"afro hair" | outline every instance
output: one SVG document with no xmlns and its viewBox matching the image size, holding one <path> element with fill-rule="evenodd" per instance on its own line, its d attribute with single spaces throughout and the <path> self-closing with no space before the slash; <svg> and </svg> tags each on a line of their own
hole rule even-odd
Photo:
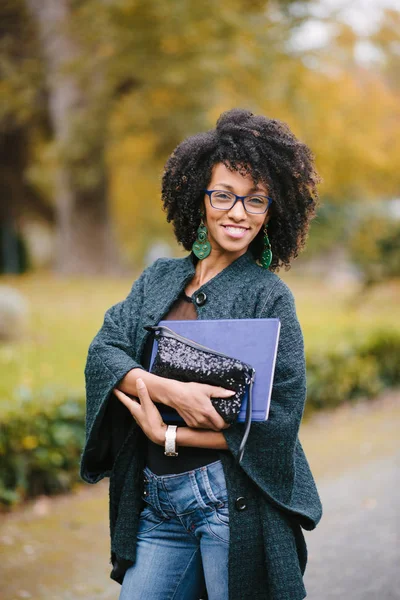
<svg viewBox="0 0 400 600">
<path fill-rule="evenodd" d="M 288 271 L 291 262 L 305 246 L 310 222 L 314 218 L 318 200 L 317 185 L 321 180 L 314 166 L 314 155 L 308 146 L 296 138 L 285 122 L 254 114 L 248 110 L 235 108 L 221 114 L 214 129 L 188 137 L 175 148 L 166 163 L 162 179 L 162 201 L 168 222 L 173 222 L 175 235 L 178 241 L 186 250 L 190 250 L 196 238 L 204 199 L 203 189 L 207 188 L 212 175 L 212 169 L 215 164 L 222 163 L 230 170 L 250 175 L 255 183 L 262 182 L 267 186 L 269 195 L 273 200 L 269 210 L 268 234 L 273 255 L 270 271 L 278 271 L 282 265 Z M 259 262 L 263 248 L 263 234 L 262 228 L 250 245 L 250 249 L 255 259 Z"/>
</svg>

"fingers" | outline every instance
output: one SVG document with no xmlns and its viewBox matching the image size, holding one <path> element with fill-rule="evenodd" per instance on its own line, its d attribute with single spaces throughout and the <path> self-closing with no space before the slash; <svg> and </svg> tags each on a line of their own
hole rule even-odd
<svg viewBox="0 0 400 600">
<path fill-rule="evenodd" d="M 203 414 L 201 424 L 200 422 L 200 427 L 208 429 L 211 429 L 215 431 L 220 431 L 224 425 L 225 421 L 219 414 L 213 406 L 211 402 L 210 402 L 205 413 Z"/>
<path fill-rule="evenodd" d="M 226 389 L 222 387 L 191 382 L 183 384 L 187 386 L 187 393 L 173 404 L 175 409 L 189 427 L 219 431 L 225 427 L 225 421 L 218 413 L 213 406 L 210 398 L 228 398 L 235 395 L 235 391 Z M 146 388 L 145 384 L 141 385 L 137 379 L 137 391 L 143 408 L 147 410 L 150 415 L 154 406 Z"/>
<path fill-rule="evenodd" d="M 219 431 L 224 427 L 225 422 L 219 414 L 215 410 L 211 404 L 207 408 L 205 412 L 197 412 L 195 415 L 190 412 L 185 410 L 181 410 L 177 411 L 178 413 L 183 419 L 188 427 L 199 429 L 211 430 L 215 431 Z"/>
<path fill-rule="evenodd" d="M 141 404 L 145 407 L 148 402 L 151 402 L 146 385 L 142 379 L 138 378 L 136 382 L 137 394 Z M 113 391 L 120 401 L 130 410 L 133 408 L 135 411 L 139 405 L 138 401 L 132 399 L 118 388 L 114 388 Z"/>
<path fill-rule="evenodd" d="M 215 386 L 210 386 L 211 394 L 210 392 L 210 397 L 219 398 L 228 398 L 233 396 L 237 392 L 230 390 L 228 390 L 224 388 Z"/>
<path fill-rule="evenodd" d="M 133 400 L 127 396 L 127 395 L 117 388 L 114 388 L 113 391 L 114 393 L 121 402 L 126 406 L 133 416 L 137 415 L 137 410 L 140 410 L 140 406 L 139 403 L 135 400 Z"/>
<path fill-rule="evenodd" d="M 149 395 L 147 388 L 144 382 L 140 377 L 136 381 L 136 387 L 138 394 L 138 396 L 141 402 L 144 406 L 150 402 L 152 402 Z"/>
<path fill-rule="evenodd" d="M 215 411 L 216 413 L 216 415 L 212 417 L 212 421 L 213 429 L 216 431 L 220 431 L 223 427 L 224 429 L 225 422 L 223 418 Z"/>
<path fill-rule="evenodd" d="M 137 395 L 139 402 L 135 400 L 131 400 L 123 393 L 121 391 L 119 396 L 121 400 L 130 411 L 132 415 L 136 418 L 139 416 L 144 416 L 148 411 L 149 407 L 149 403 L 152 402 L 149 396 L 147 388 L 144 382 L 141 378 L 138 378 L 136 382 Z"/>
</svg>

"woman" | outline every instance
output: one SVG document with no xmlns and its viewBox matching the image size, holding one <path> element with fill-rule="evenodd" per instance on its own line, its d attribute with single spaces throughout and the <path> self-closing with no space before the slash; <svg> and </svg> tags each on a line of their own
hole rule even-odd
<svg viewBox="0 0 400 600">
<path fill-rule="evenodd" d="M 298 436 L 306 394 L 304 344 L 292 293 L 274 271 L 289 265 L 303 247 L 318 198 L 316 186 L 319 181 L 310 149 L 294 137 L 286 124 L 236 108 L 221 115 L 214 130 L 190 137 L 177 146 L 167 162 L 162 183 L 163 204 L 178 240 L 190 254 L 181 259 L 158 259 L 139 276 L 127 298 L 107 310 L 102 327 L 90 345 L 85 371 L 87 398 L 86 441 L 81 460 L 81 477 L 92 484 L 109 475 L 110 481 L 111 578 L 122 584 L 120 600 L 197 599 L 207 592 L 209 600 L 298 600 L 306 596 L 303 579 L 308 555 L 302 529 L 314 529 L 323 514 L 319 496 Z M 231 391 L 203 384 L 177 382 L 147 372 L 151 340 L 144 326 L 155 325 L 162 319 L 280 318 L 281 330 L 268 421 L 253 423 L 240 468 L 235 461 L 244 428 L 240 422 L 228 427 L 212 406 L 210 397 L 229 397 Z M 176 429 L 177 456 L 164 456 L 166 426 L 158 409 L 163 406 L 185 420 Z"/>
</svg>

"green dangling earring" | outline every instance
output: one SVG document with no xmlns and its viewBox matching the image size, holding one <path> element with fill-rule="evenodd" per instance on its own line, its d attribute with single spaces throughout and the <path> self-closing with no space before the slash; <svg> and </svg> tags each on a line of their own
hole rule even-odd
<svg viewBox="0 0 400 600">
<path fill-rule="evenodd" d="M 197 230 L 197 238 L 193 244 L 192 249 L 193 252 L 198 259 L 201 260 L 205 258 L 210 255 L 211 249 L 211 245 L 207 237 L 208 230 L 206 226 L 203 221 L 203 215 L 201 215 L 202 219 L 200 224 Z"/>
<path fill-rule="evenodd" d="M 268 269 L 269 268 L 272 261 L 272 252 L 271 247 L 268 236 L 267 231 L 268 224 L 266 224 L 264 228 L 264 248 L 262 253 L 260 263 L 261 261 L 261 266 L 266 269 Z"/>
</svg>

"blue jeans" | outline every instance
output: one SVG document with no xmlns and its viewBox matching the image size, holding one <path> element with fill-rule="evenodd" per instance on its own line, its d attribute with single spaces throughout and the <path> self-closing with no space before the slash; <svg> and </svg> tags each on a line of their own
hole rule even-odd
<svg viewBox="0 0 400 600">
<path fill-rule="evenodd" d="M 229 519 L 227 490 L 221 460 L 185 473 L 157 476 L 146 467 L 144 471 L 144 499 L 146 504 L 140 515 L 137 543 L 137 561 L 125 572 L 119 600 L 198 600 L 207 588 L 208 600 L 228 600 L 228 573 Z"/>
</svg>

